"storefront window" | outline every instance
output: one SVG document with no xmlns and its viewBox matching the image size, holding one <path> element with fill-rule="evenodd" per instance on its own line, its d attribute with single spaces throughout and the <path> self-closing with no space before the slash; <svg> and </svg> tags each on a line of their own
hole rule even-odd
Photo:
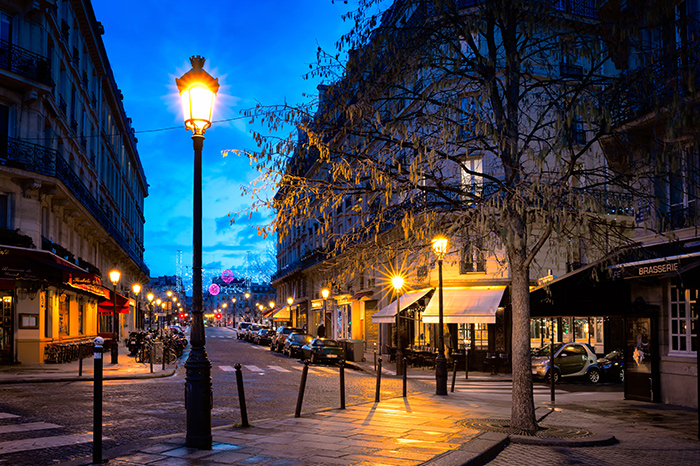
<svg viewBox="0 0 700 466">
<path fill-rule="evenodd" d="M 58 317 L 59 321 L 59 335 L 68 335 L 70 332 L 69 323 L 70 325 L 70 314 L 69 310 L 70 306 L 70 299 L 67 294 L 63 294 L 59 296 L 59 313 Z"/>
<path fill-rule="evenodd" d="M 86 333 L 84 331 L 84 303 L 81 299 L 79 302 L 78 309 L 78 333 L 82 335 L 82 334 Z"/>
<path fill-rule="evenodd" d="M 697 342 L 697 311 L 698 289 L 683 289 L 672 285 L 670 299 L 670 310 L 669 314 L 670 322 L 669 328 L 670 332 L 670 348 L 671 352 L 693 354 L 696 352 Z"/>
</svg>

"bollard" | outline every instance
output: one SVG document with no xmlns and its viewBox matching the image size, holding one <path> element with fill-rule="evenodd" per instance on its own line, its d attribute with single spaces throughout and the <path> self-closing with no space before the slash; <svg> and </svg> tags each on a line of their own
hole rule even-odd
<svg viewBox="0 0 700 466">
<path fill-rule="evenodd" d="M 457 369 L 457 359 L 455 358 L 453 362 L 453 374 L 451 386 L 451 392 L 454 393 L 456 379 Z"/>
<path fill-rule="evenodd" d="M 78 344 L 79 348 L 78 352 L 79 354 L 79 369 L 78 367 L 79 376 L 82 376 L 83 370 L 83 345 L 84 344 L 80 343 Z"/>
<path fill-rule="evenodd" d="M 403 366 L 403 397 L 406 398 L 407 396 L 407 359 L 404 357 L 402 362 Z"/>
<path fill-rule="evenodd" d="M 468 354 L 469 354 L 468 350 L 465 350 L 465 380 L 468 380 L 469 372 L 469 365 Z"/>
<path fill-rule="evenodd" d="M 241 365 L 242 364 L 238 363 L 234 365 L 236 376 L 237 386 L 239 398 L 241 414 L 241 426 L 245 428 L 249 427 L 245 398 L 243 381 L 241 369 Z"/>
<path fill-rule="evenodd" d="M 96 337 L 94 341 L 94 393 L 93 446 L 93 464 L 102 464 L 102 411 L 103 389 L 103 349 L 104 339 L 100 337 Z"/>
<path fill-rule="evenodd" d="M 302 376 L 300 385 L 295 413 L 296 418 L 300 417 L 301 411 L 307 376 L 308 372 L 309 361 L 308 359 L 304 361 L 304 366 L 302 372 Z"/>
<path fill-rule="evenodd" d="M 378 365 L 377 376 L 376 385 L 375 402 L 379 403 L 380 399 L 380 393 L 381 379 L 382 357 L 378 358 Z"/>
<path fill-rule="evenodd" d="M 339 370 L 340 384 L 340 398 L 341 404 L 340 409 L 346 409 L 345 402 L 345 374 L 344 367 L 345 361 L 341 359 L 339 362 L 340 366 Z"/>
<path fill-rule="evenodd" d="M 154 344 L 149 334 L 148 338 L 149 340 L 147 343 L 149 347 L 149 352 L 150 368 L 150 372 L 153 373 L 154 355 Z"/>
<path fill-rule="evenodd" d="M 374 369 L 376 373 L 377 367 L 377 353 L 375 349 L 374 354 Z"/>
<path fill-rule="evenodd" d="M 164 339 L 162 347 L 162 370 L 164 371 L 166 368 L 166 361 L 167 347 L 167 343 Z"/>
</svg>

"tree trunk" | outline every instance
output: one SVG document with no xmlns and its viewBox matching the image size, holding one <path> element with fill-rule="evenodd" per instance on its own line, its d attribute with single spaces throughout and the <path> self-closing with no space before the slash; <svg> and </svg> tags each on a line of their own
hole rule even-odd
<svg viewBox="0 0 700 466">
<path fill-rule="evenodd" d="M 529 264 L 526 264 L 527 253 L 526 236 L 524 228 L 524 219 L 518 214 L 511 212 L 511 222 L 506 223 L 514 227 L 511 245 L 507 248 L 509 257 L 509 266 L 511 277 L 512 335 L 512 375 L 513 381 L 511 419 L 511 427 L 517 429 L 531 433 L 537 430 L 534 406 L 531 370 L 530 333 Z"/>
</svg>

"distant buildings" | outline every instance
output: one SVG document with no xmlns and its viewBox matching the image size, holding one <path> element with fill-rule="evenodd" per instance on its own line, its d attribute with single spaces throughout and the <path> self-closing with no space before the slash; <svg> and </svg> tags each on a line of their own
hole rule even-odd
<svg viewBox="0 0 700 466">
<path fill-rule="evenodd" d="M 0 300 L 2 304 L 0 327 L 0 364 L 17 362 L 28 363 L 44 362 L 49 349 L 91 339 L 98 334 L 111 335 L 113 303 L 108 271 L 116 267 L 123 273 L 116 289 L 121 336 L 138 325 L 131 288 L 134 282 L 147 283 L 150 271 L 144 262 L 144 199 L 148 194 L 148 186 L 139 156 L 130 119 L 126 115 L 101 37 L 105 30 L 96 19 L 90 1 L 77 0 L 52 1 L 5 1 L 0 6 Z"/>
</svg>

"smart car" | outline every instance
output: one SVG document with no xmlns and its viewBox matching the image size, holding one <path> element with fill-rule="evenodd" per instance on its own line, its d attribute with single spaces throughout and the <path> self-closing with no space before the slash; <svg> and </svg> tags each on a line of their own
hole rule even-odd
<svg viewBox="0 0 700 466">
<path fill-rule="evenodd" d="M 535 352 L 532 358 L 532 375 L 536 378 L 543 379 L 549 383 L 550 377 L 554 377 L 555 384 L 562 378 L 569 378 L 584 377 L 591 383 L 598 383 L 600 380 L 601 373 L 597 363 L 598 358 L 590 345 L 582 343 L 560 343 L 554 345 L 554 371 L 550 370 L 550 344 Z"/>
</svg>

